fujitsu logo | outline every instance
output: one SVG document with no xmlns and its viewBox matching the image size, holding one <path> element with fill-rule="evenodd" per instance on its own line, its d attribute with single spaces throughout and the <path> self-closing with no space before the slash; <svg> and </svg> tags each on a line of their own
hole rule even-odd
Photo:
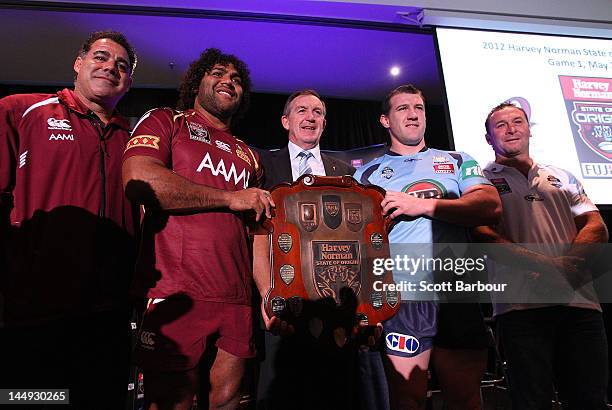
<svg viewBox="0 0 612 410">
<path fill-rule="evenodd" d="M 51 117 L 47 120 L 49 130 L 57 130 L 72 131 L 72 128 L 69 120 L 65 119 L 58 119 Z"/>
<path fill-rule="evenodd" d="M 238 186 L 241 180 L 244 189 L 248 188 L 248 181 L 250 177 L 250 172 L 247 172 L 244 168 L 238 176 L 235 165 L 232 161 L 230 169 L 228 170 L 222 158 L 215 166 L 212 161 L 209 153 L 206 153 L 198 167 L 196 172 L 201 172 L 205 168 L 210 170 L 213 176 L 222 175 L 227 183 L 233 178 L 234 184 Z"/>
<path fill-rule="evenodd" d="M 60 140 L 64 141 L 65 140 L 74 141 L 74 137 L 73 134 L 63 134 L 57 133 L 59 134 L 51 134 L 50 138 L 49 136 L 49 141 L 54 140 Z"/>
</svg>

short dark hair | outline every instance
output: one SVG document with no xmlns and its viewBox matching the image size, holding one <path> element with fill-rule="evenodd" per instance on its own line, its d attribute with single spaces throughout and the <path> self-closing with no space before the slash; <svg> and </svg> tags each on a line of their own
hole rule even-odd
<svg viewBox="0 0 612 410">
<path fill-rule="evenodd" d="M 289 115 L 290 109 L 291 104 L 297 97 L 305 95 L 311 95 L 319 99 L 323 106 L 323 116 L 327 115 L 326 114 L 326 105 L 320 95 L 315 91 L 311 89 L 303 89 L 305 90 L 300 90 L 293 93 L 289 96 L 285 104 L 283 111 L 283 116 Z"/>
<path fill-rule="evenodd" d="M 232 123 L 241 118 L 247 111 L 250 100 L 251 82 L 250 73 L 246 64 L 235 56 L 230 54 L 224 54 L 219 49 L 213 48 L 208 48 L 202 52 L 198 60 L 193 61 L 190 65 L 179 87 L 179 99 L 177 103 L 177 109 L 182 110 L 193 108 L 196 96 L 198 92 L 201 81 L 205 74 L 211 71 L 214 66 L 218 64 L 225 66 L 232 64 L 237 71 L 241 79 L 241 85 L 243 92 L 242 98 L 239 107 L 232 117 Z"/>
<path fill-rule="evenodd" d="M 529 123 L 529 119 L 524 109 L 521 107 L 517 105 L 506 101 L 499 104 L 492 109 L 491 110 L 487 116 L 485 122 L 485 129 L 487 133 L 489 132 L 488 128 L 491 116 L 496 112 L 501 110 L 505 108 L 515 108 L 521 111 L 525 117 L 525 118 Z"/>
<path fill-rule="evenodd" d="M 125 36 L 125 35 L 119 32 L 110 30 L 104 31 L 97 31 L 90 34 L 89 36 L 81 46 L 78 55 L 81 57 L 85 56 L 90 50 L 93 43 L 101 39 L 110 39 L 124 48 L 128 55 L 131 70 L 130 71 L 130 75 L 134 75 L 133 74 L 137 65 L 137 56 L 135 50 Z"/>
<path fill-rule="evenodd" d="M 421 90 L 411 84 L 407 84 L 403 85 L 397 87 L 388 93 L 384 99 L 381 106 L 381 111 L 383 115 L 388 115 L 391 108 L 390 100 L 395 95 L 404 93 L 407 94 L 418 94 L 422 99 L 425 104 L 425 98 Z"/>
</svg>

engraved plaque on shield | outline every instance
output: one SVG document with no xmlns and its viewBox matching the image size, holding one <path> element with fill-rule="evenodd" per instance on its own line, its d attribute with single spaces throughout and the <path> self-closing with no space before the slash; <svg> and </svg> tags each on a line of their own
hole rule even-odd
<svg viewBox="0 0 612 410">
<path fill-rule="evenodd" d="M 371 302 L 372 306 L 376 309 L 380 309 L 383 305 L 383 293 L 378 291 L 374 291 L 371 295 Z"/>
<path fill-rule="evenodd" d="M 324 221 L 327 226 L 332 229 L 335 229 L 339 227 L 342 221 L 341 203 L 341 199 L 339 195 L 322 195 Z"/>
<path fill-rule="evenodd" d="M 383 248 L 383 243 L 384 245 L 383 239 L 383 235 L 379 233 L 376 232 L 371 234 L 370 239 L 371 243 L 374 248 L 375 249 L 379 250 Z"/>
<path fill-rule="evenodd" d="M 278 243 L 279 247 L 284 253 L 288 253 L 291 250 L 293 241 L 291 235 L 290 235 L 286 233 L 282 233 L 278 238 Z"/>
<path fill-rule="evenodd" d="M 331 297 L 338 303 L 340 302 L 339 293 L 342 288 L 347 287 L 351 289 L 355 295 L 359 294 L 361 286 L 361 266 L 360 247 L 358 241 L 312 241 L 312 255 L 314 271 L 313 279 L 315 283 L 315 288 L 318 294 L 322 297 Z"/>
<path fill-rule="evenodd" d="M 394 307 L 396 306 L 398 302 L 400 297 L 399 292 L 395 291 L 391 291 L 389 290 L 387 291 L 386 292 L 386 299 L 389 306 Z"/>
<path fill-rule="evenodd" d="M 292 282 L 295 276 L 295 272 L 294 267 L 288 264 L 285 264 L 280 267 L 279 274 L 284 283 L 288 285 Z"/>
<path fill-rule="evenodd" d="M 317 204 L 312 202 L 305 203 L 305 202 L 298 203 L 299 209 L 300 223 L 304 230 L 310 232 L 316 230 L 318 223 L 318 217 Z"/>
<path fill-rule="evenodd" d="M 284 298 L 280 297 L 276 297 L 271 300 L 271 305 L 272 311 L 274 314 L 278 314 L 284 311 L 284 310 L 286 306 L 286 302 Z"/>
<path fill-rule="evenodd" d="M 346 221 L 348 229 L 353 232 L 357 232 L 361 230 L 363 225 L 362 205 L 357 203 L 346 203 L 345 205 Z"/>
</svg>

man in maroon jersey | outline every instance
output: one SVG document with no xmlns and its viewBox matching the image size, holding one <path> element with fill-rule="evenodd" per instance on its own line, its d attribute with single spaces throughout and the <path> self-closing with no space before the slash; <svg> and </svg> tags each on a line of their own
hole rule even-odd
<svg viewBox="0 0 612 410">
<path fill-rule="evenodd" d="M 270 214 L 273 205 L 268 192 L 254 187 L 260 184 L 262 173 L 258 158 L 245 143 L 232 136 L 230 126 L 247 108 L 251 83 L 247 66 L 235 56 L 223 54 L 218 49 L 207 49 L 189 68 L 180 90 L 179 112 L 166 108 L 153 110 L 145 114 L 138 123 L 124 153 L 123 176 L 127 196 L 133 201 L 145 205 L 142 246 L 137 267 L 136 289 L 146 290 L 149 301 L 136 346 L 136 362 L 144 369 L 145 401 L 150 409 L 189 409 L 195 394 L 201 393 L 200 384 L 210 383 L 209 408 L 236 408 L 246 359 L 253 356 L 251 296 L 252 277 L 246 219 L 253 216 L 258 220 Z M 200 401 L 205 400 L 206 395 L 199 394 Z M 212 352 L 211 362 L 206 362 Z"/>
<path fill-rule="evenodd" d="M 120 32 L 93 32 L 82 46 L 73 65 L 76 74 L 74 90 L 65 89 L 55 94 L 32 94 L 12 95 L 0 100 L 0 287 L 0 314 L 4 327 L 0 332 L 0 387 L 5 388 L 70 388 L 70 403 L 76 408 L 121 408 L 126 392 L 129 346 L 127 299 L 130 276 L 133 265 L 132 223 L 129 204 L 124 195 L 121 178 L 121 157 L 129 136 L 128 123 L 114 108 L 130 87 L 137 58 L 132 47 Z"/>
</svg>

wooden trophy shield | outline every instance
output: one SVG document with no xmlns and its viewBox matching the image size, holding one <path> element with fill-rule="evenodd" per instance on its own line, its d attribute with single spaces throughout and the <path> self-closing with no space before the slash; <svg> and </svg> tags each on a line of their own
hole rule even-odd
<svg viewBox="0 0 612 410">
<path fill-rule="evenodd" d="M 268 225 L 270 250 L 270 272 L 271 286 L 264 299 L 264 305 L 268 316 L 282 316 L 284 312 L 298 318 L 303 300 L 333 299 L 337 305 L 341 303 L 341 292 L 345 287 L 352 291 L 357 300 L 357 318 L 370 326 L 390 318 L 399 309 L 400 294 L 382 285 L 393 284 L 392 272 L 380 268 L 374 271 L 374 260 L 380 258 L 386 259 L 390 257 L 387 231 L 391 220 L 382 216 L 381 202 L 386 191 L 378 187 L 360 185 L 351 176 L 331 177 L 304 175 L 292 184 L 277 185 L 271 192 L 276 208 L 273 216 Z"/>
</svg>

